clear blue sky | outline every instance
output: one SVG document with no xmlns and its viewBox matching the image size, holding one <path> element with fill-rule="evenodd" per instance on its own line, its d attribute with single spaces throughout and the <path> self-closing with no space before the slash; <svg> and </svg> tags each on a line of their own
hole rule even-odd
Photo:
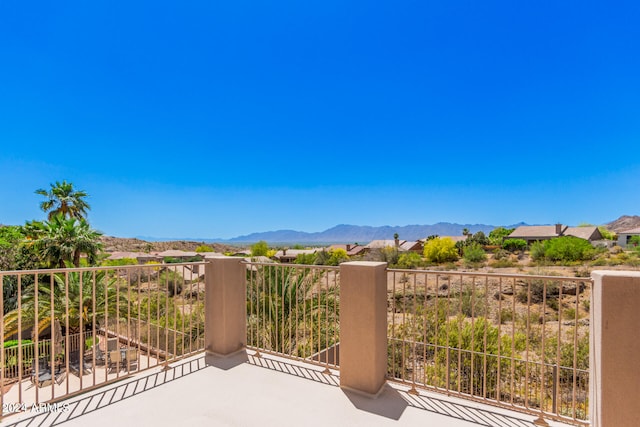
<svg viewBox="0 0 640 427">
<path fill-rule="evenodd" d="M 623 214 L 640 214 L 640 7 L 638 2 L 548 1 L 290 1 L 268 2 L 65 1 L 59 2 L 0 0 L 0 223 L 15 224 L 44 217 L 34 191 L 64 178 L 90 194 L 90 221 L 94 228 L 114 236 L 199 237 L 231 237 L 252 232 L 285 229 L 320 231 L 337 224 L 380 225 L 430 224 L 441 221 L 484 224 L 608 222 Z"/>
</svg>

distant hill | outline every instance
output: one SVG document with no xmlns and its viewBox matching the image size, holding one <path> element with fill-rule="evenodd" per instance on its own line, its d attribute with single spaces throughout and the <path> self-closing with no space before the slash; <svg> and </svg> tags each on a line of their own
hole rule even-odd
<svg viewBox="0 0 640 427">
<path fill-rule="evenodd" d="M 612 231 L 618 233 L 627 230 L 640 227 L 640 216 L 634 215 L 636 216 L 623 215 L 616 220 L 606 224 L 606 228 Z"/>
<path fill-rule="evenodd" d="M 464 228 L 468 228 L 471 233 L 482 231 L 487 234 L 497 226 L 482 224 L 460 224 L 441 222 L 436 224 L 430 225 L 384 226 L 375 227 L 371 226 L 361 226 L 341 224 L 324 231 L 311 233 L 292 230 L 283 230 L 255 233 L 236 237 L 225 241 L 230 242 L 254 242 L 262 240 L 269 242 L 294 242 L 317 243 L 357 243 L 365 244 L 372 240 L 381 239 L 392 239 L 396 232 L 402 240 L 416 240 L 424 238 L 430 235 L 449 236 L 461 235 Z M 514 227 L 520 224 L 508 227 Z"/>
</svg>

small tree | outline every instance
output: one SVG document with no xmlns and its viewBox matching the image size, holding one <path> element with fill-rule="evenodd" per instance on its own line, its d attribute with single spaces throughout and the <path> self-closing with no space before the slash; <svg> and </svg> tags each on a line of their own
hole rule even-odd
<svg viewBox="0 0 640 427">
<path fill-rule="evenodd" d="M 255 243 L 256 244 L 251 245 L 251 256 L 255 257 L 260 256 L 267 256 L 268 250 L 269 250 L 267 242 L 263 240 L 260 241 Z"/>
<path fill-rule="evenodd" d="M 428 261 L 437 263 L 452 262 L 458 260 L 458 252 L 452 239 L 444 237 L 446 238 L 435 238 L 426 242 L 424 249 L 424 256 Z"/>
<path fill-rule="evenodd" d="M 489 244 L 489 241 L 484 232 L 480 231 L 479 231 L 474 234 L 474 235 L 467 239 L 470 240 L 470 243 L 476 243 L 483 246 Z"/>
<path fill-rule="evenodd" d="M 333 249 L 329 252 L 330 256 L 326 264 L 335 266 L 338 265 L 343 262 L 348 261 L 349 258 L 347 253 L 346 250 L 339 248 L 335 248 L 337 249 Z"/>
<path fill-rule="evenodd" d="M 497 227 L 490 232 L 488 237 L 490 244 L 500 246 L 503 244 L 504 239 L 512 233 L 516 229 L 512 228 Z"/>
<path fill-rule="evenodd" d="M 199 246 L 195 249 L 195 252 L 199 253 L 208 252 L 214 252 L 214 250 L 211 246 L 205 245 L 204 244 Z"/>
</svg>

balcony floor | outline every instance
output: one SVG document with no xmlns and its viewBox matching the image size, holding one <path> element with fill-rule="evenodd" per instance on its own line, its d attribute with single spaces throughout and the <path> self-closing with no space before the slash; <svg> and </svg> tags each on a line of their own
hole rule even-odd
<svg viewBox="0 0 640 427">
<path fill-rule="evenodd" d="M 520 427 L 531 426 L 535 417 L 495 407 L 424 391 L 418 396 L 410 395 L 400 386 L 390 384 L 376 400 L 341 390 L 338 376 L 323 374 L 323 368 L 272 356 L 257 358 L 243 354 L 224 359 L 208 357 L 202 354 L 173 364 L 169 371 L 162 371 L 160 367 L 145 371 L 119 382 L 62 402 L 68 404 L 66 411 L 32 412 L 30 407 L 27 412 L 6 417 L 0 426 L 50 426 L 62 423 L 66 426 L 183 426 L 332 426 L 417 426 L 460 427 L 481 426 Z M 566 425 L 548 420 L 550 426 Z"/>
</svg>

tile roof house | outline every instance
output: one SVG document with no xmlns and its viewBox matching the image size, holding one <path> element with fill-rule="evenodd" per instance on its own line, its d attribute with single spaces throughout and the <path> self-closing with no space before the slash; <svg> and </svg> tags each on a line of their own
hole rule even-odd
<svg viewBox="0 0 640 427">
<path fill-rule="evenodd" d="M 604 239 L 597 227 L 593 226 L 579 227 L 571 227 L 559 224 L 548 226 L 521 226 L 515 229 L 507 238 L 512 239 L 522 239 L 530 243 L 535 241 L 546 240 L 558 237 L 571 236 L 581 238 L 591 242 Z"/>
<path fill-rule="evenodd" d="M 373 240 L 368 244 L 364 247 L 370 250 L 373 249 L 382 249 L 388 247 L 396 247 L 396 241 L 392 239 L 387 239 L 389 240 Z M 405 240 L 399 240 L 398 243 L 398 247 L 402 245 L 402 244 L 406 242 Z"/>
<path fill-rule="evenodd" d="M 273 258 L 282 263 L 290 263 L 294 262 L 299 254 L 314 254 L 319 250 L 316 248 L 314 249 L 303 249 L 305 250 L 297 249 L 285 249 L 277 251 Z"/>
<path fill-rule="evenodd" d="M 420 253 L 423 251 L 424 243 L 420 241 L 416 241 L 398 240 L 388 239 L 390 240 L 374 240 L 372 241 L 364 247 L 367 252 L 372 250 L 376 250 L 383 249 L 389 247 L 393 248 L 397 248 L 399 252 L 406 252 L 410 251 Z"/>
<path fill-rule="evenodd" d="M 337 249 L 344 249 L 347 253 L 348 256 L 356 256 L 360 255 L 364 253 L 366 249 L 365 246 L 360 245 L 356 244 L 336 244 L 329 246 L 328 250 Z"/>
</svg>

